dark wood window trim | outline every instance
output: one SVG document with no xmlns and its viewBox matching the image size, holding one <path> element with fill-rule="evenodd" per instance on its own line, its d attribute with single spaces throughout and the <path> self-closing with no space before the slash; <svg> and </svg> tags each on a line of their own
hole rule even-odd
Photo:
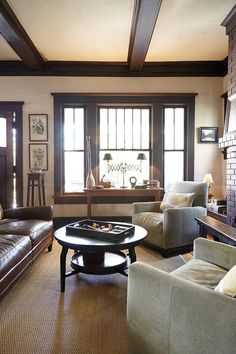
<svg viewBox="0 0 236 354">
<path fill-rule="evenodd" d="M 63 108 L 69 106 L 83 105 L 86 107 L 85 114 L 85 125 L 86 135 L 91 135 L 92 163 L 93 172 L 96 178 L 98 177 L 98 131 L 97 106 L 102 104 L 111 105 L 135 104 L 140 105 L 152 105 L 152 152 L 151 156 L 152 178 L 160 180 L 163 186 L 163 110 L 166 105 L 185 106 L 187 116 L 185 132 L 186 136 L 186 161 L 185 180 L 193 180 L 194 176 L 194 139 L 195 113 L 195 99 L 196 93 L 186 93 L 182 94 L 166 93 L 159 94 L 153 93 L 135 94 L 137 93 L 52 93 L 54 100 L 54 146 L 55 150 L 54 157 L 54 198 L 55 204 L 63 204 L 86 203 L 86 199 L 83 193 L 66 195 L 62 193 L 63 173 L 63 164 L 62 151 L 63 133 L 61 128 L 63 121 Z"/>
<path fill-rule="evenodd" d="M 0 101 L 0 110 L 2 111 L 11 112 L 15 112 L 16 121 L 15 122 L 15 127 L 17 132 L 16 145 L 16 152 L 17 150 L 16 159 L 16 187 L 17 185 L 16 192 L 17 206 L 23 206 L 23 133 L 22 118 L 23 116 L 22 107 L 24 103 L 23 101 Z"/>
</svg>

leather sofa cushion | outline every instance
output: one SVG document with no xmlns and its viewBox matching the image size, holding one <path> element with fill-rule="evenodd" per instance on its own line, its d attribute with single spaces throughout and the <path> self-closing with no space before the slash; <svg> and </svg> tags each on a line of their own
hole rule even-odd
<svg viewBox="0 0 236 354">
<path fill-rule="evenodd" d="M 29 237 L 24 235 L 18 235 L 6 234 L 4 235 L 0 235 L 0 270 L 1 278 L 7 273 L 15 266 L 25 257 L 31 252 L 32 246 L 31 242 Z"/>
<path fill-rule="evenodd" d="M 216 286 L 225 275 L 228 271 L 214 264 L 198 259 L 192 259 L 184 265 L 171 272 L 174 275 L 186 280 L 191 281 L 198 284 L 214 290 Z"/>
<path fill-rule="evenodd" d="M 163 213 L 153 212 L 144 212 L 140 213 L 133 215 L 133 223 L 140 226 L 144 227 L 145 229 L 160 232 L 162 232 L 163 226 Z"/>
<path fill-rule="evenodd" d="M 29 219 L 31 220 L 21 220 L 10 222 L 6 224 L 2 225 L 0 225 L 0 235 L 3 234 L 27 235 L 29 235 L 30 238 L 32 243 L 32 248 L 48 236 L 49 233 L 52 229 L 53 224 L 52 221 L 45 221 L 33 219 Z"/>
</svg>

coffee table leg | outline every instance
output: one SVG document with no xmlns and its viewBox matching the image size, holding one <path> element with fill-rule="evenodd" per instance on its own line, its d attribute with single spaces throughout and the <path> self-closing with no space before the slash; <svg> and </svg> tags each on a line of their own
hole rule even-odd
<svg viewBox="0 0 236 354">
<path fill-rule="evenodd" d="M 61 286 L 61 292 L 64 292 L 65 290 L 65 284 L 66 268 L 66 258 L 68 250 L 68 248 L 64 246 L 62 246 L 62 249 L 60 257 L 60 270 Z"/>
<path fill-rule="evenodd" d="M 131 262 L 132 263 L 136 261 L 136 256 L 135 249 L 133 248 L 129 248 L 129 255 Z"/>
</svg>

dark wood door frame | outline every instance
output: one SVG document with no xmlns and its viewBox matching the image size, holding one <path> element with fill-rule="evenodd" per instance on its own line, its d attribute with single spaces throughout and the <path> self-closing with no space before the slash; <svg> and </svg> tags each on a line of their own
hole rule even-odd
<svg viewBox="0 0 236 354">
<path fill-rule="evenodd" d="M 15 113 L 15 127 L 17 132 L 16 141 L 16 171 L 15 169 L 16 175 L 16 190 L 17 206 L 23 206 L 23 129 L 22 124 L 23 126 L 22 118 L 23 114 L 22 109 L 24 102 L 20 101 L 0 101 L 0 111 L 2 112 L 6 112 L 6 114 L 9 112 Z"/>
</svg>

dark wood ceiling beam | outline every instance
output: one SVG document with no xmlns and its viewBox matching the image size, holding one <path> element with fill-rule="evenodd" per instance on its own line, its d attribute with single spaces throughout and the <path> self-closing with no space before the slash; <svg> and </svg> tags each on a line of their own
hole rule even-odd
<svg viewBox="0 0 236 354">
<path fill-rule="evenodd" d="M 141 71 L 143 66 L 150 43 L 155 26 L 159 12 L 162 0 L 135 0 L 131 31 L 128 56 L 128 61 L 131 71 Z"/>
<path fill-rule="evenodd" d="M 43 64 L 44 60 L 40 54 L 37 50 L 30 38 L 21 24 L 8 4 L 6 0 L 0 0 L 0 32 L 10 46 L 15 52 L 23 62 L 28 69 L 38 70 L 42 69 Z"/>
<path fill-rule="evenodd" d="M 0 61 L 0 76 L 25 76 L 29 75 L 40 76 L 73 76 L 108 77 L 191 77 L 195 76 L 210 77 L 224 77 L 227 73 L 227 59 L 220 61 L 196 61 L 174 62 L 160 62 L 144 63 L 142 72 L 130 72 L 128 63 L 118 62 L 75 62 L 49 61 L 45 62 L 43 69 L 34 71 L 27 69 L 23 63 L 18 61 Z"/>
</svg>

